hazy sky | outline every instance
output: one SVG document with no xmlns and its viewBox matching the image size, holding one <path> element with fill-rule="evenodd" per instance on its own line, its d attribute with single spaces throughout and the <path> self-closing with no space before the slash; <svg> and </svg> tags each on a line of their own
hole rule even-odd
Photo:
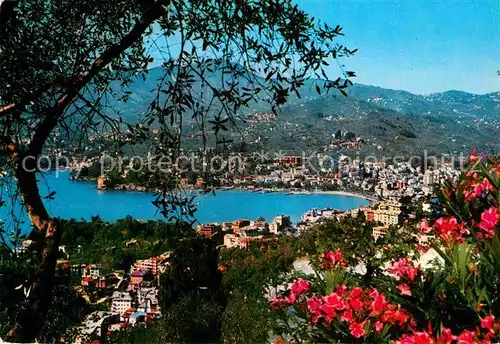
<svg viewBox="0 0 500 344">
<path fill-rule="evenodd" d="M 358 48 L 356 56 L 343 61 L 348 70 L 354 70 L 358 75 L 356 82 L 424 94 L 454 89 L 478 93 L 500 91 L 500 77 L 496 74 L 500 67 L 500 0 L 453 1 L 447 0 L 440 1 L 424 0 L 403 1 L 387 0 L 382 1 L 366 0 L 351 1 L 329 0 L 293 0 L 304 10 L 315 17 L 332 25 L 340 24 L 343 28 L 345 36 L 341 42 L 351 49 Z M 331 69 L 332 75 L 338 71 Z"/>
</svg>

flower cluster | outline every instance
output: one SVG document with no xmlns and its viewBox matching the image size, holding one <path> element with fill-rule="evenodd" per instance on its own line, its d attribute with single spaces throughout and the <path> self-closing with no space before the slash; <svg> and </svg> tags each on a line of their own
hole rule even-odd
<svg viewBox="0 0 500 344">
<path fill-rule="evenodd" d="M 421 269 L 420 265 L 416 266 L 407 258 L 401 258 L 393 263 L 387 271 L 393 274 L 399 279 L 404 281 L 405 283 L 399 284 L 397 287 L 401 295 L 412 296 L 411 291 L 409 286 L 407 283 L 412 283 L 417 277 L 421 273 Z"/>
<path fill-rule="evenodd" d="M 435 234 L 449 244 L 453 245 L 458 242 L 463 242 L 463 238 L 471 235 L 471 231 L 467 228 L 477 227 L 477 237 L 481 239 L 485 238 L 489 239 L 493 238 L 500 223 L 500 212 L 497 207 L 492 206 L 481 213 L 481 220 L 477 224 L 472 221 L 467 225 L 463 223 L 459 223 L 455 217 L 439 217 L 431 227 L 426 219 L 421 222 L 420 227 L 421 232 L 426 235 L 431 234 L 435 231 Z"/>
<path fill-rule="evenodd" d="M 468 170 L 457 183 L 449 181 L 441 187 L 442 194 L 440 202 L 443 207 L 443 215 L 435 221 L 432 226 L 425 220 L 421 222 L 421 233 L 434 235 L 444 241 L 448 246 L 452 246 L 456 243 L 462 243 L 464 238 L 469 237 L 480 239 L 489 239 L 493 238 L 500 224 L 499 204 L 500 164 L 492 159 L 486 159 L 482 154 L 478 155 L 474 150 L 469 157 L 470 164 Z"/>
<path fill-rule="evenodd" d="M 323 264 L 322 264 L 324 269 L 333 269 L 339 267 L 343 267 L 347 264 L 343 256 L 343 254 L 340 250 L 334 251 L 330 250 L 325 253 L 323 259 Z"/>
<path fill-rule="evenodd" d="M 407 312 L 399 307 L 388 302 L 383 294 L 374 289 L 357 287 L 350 290 L 344 285 L 338 285 L 335 291 L 325 296 L 314 296 L 307 299 L 307 307 L 310 314 L 313 325 L 322 325 L 327 327 L 334 323 L 346 323 L 350 332 L 353 337 L 358 338 L 367 335 L 369 331 L 377 333 L 382 332 L 385 327 L 389 327 L 395 325 L 401 328 L 410 328 L 411 323 L 411 319 Z"/>
<path fill-rule="evenodd" d="M 466 228 L 465 228 L 463 223 L 459 223 L 455 217 L 441 217 L 435 221 L 434 226 L 437 232 L 438 236 L 442 238 L 446 242 L 450 243 L 463 242 L 463 235 L 469 235 L 470 231 Z"/>
<path fill-rule="evenodd" d="M 500 331 L 500 322 L 495 321 L 498 311 L 486 301 L 496 299 L 498 292 L 496 284 L 491 282 L 500 274 L 500 268 L 496 263 L 500 250 L 496 241 L 486 242 L 495 238 L 500 227 L 500 164 L 493 158 L 488 159 L 473 152 L 469 161 L 477 163 L 458 179 L 446 181 L 438 193 L 439 201 L 436 205 L 439 216 L 436 220 L 423 219 L 420 224 L 421 239 L 417 247 L 414 241 L 404 241 L 397 249 L 408 253 L 417 251 L 422 253 L 433 247 L 443 259 L 444 266 L 429 266 L 425 271 L 408 258 L 397 259 L 384 271 L 394 277 L 379 279 L 367 274 L 361 277 L 355 269 L 346 269 L 347 263 L 341 250 L 323 253 L 320 264 L 326 271 L 318 271 L 317 278 L 319 283 L 313 287 L 311 282 L 299 279 L 294 282 L 284 298 L 275 300 L 275 304 L 294 310 L 283 315 L 298 317 L 302 319 L 293 330 L 298 338 L 337 342 L 387 342 L 395 339 L 394 344 L 465 344 L 498 342 Z M 387 261 L 392 255 L 382 255 L 380 262 L 375 263 L 377 271 L 383 270 Z M 342 283 L 350 285 L 361 283 L 370 287 L 348 287 Z M 417 328 L 417 324 L 428 324 L 428 329 Z M 322 293 L 317 290 L 326 286 L 327 293 Z M 400 294 L 407 297 L 394 296 L 394 290 Z M 288 334 L 289 328 L 284 328 L 283 332 Z M 435 300 L 431 299 L 429 295 L 435 295 Z M 396 247 L 391 243 L 390 249 Z"/>
<path fill-rule="evenodd" d="M 494 338 L 500 326 L 500 323 L 496 322 L 493 314 L 481 319 L 481 329 L 476 328 L 477 331 L 465 330 L 458 335 L 453 335 L 451 329 L 445 328 L 441 331 L 441 335 L 436 339 L 426 331 L 415 332 L 411 334 L 404 334 L 398 340 L 394 341 L 394 344 L 450 344 L 454 342 L 461 344 L 474 344 L 476 343 L 487 344 L 491 343 L 491 338 Z"/>
<path fill-rule="evenodd" d="M 286 297 L 282 298 L 277 298 L 271 301 L 271 307 L 274 309 L 280 308 L 286 305 L 290 305 L 294 303 L 298 300 L 300 296 L 305 295 L 310 290 L 311 286 L 310 282 L 300 278 L 295 281 L 291 285 L 289 293 Z"/>
<path fill-rule="evenodd" d="M 494 236 L 496 231 L 496 227 L 500 224 L 500 213 L 498 209 L 494 207 L 490 207 L 490 208 L 484 211 L 481 215 L 481 220 L 478 225 L 480 232 L 477 233 L 479 237 L 483 236 L 490 239 Z"/>
<path fill-rule="evenodd" d="M 482 198 L 490 191 L 494 190 L 493 186 L 487 178 L 482 178 L 482 180 L 478 180 L 477 173 L 472 173 L 470 177 L 469 181 L 463 193 L 465 197 L 465 202 L 470 202 L 478 198 Z"/>
</svg>

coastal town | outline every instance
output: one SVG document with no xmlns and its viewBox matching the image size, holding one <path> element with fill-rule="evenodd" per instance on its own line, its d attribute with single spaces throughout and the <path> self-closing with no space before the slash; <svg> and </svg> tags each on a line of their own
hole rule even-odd
<svg viewBox="0 0 500 344">
<path fill-rule="evenodd" d="M 434 187 L 446 180 L 458 178 L 458 171 L 450 164 L 444 164 L 424 171 L 407 163 L 389 164 L 341 160 L 335 171 L 324 169 L 314 172 L 304 166 L 304 160 L 298 156 L 284 156 L 278 160 L 255 165 L 251 175 L 227 177 L 219 187 L 218 193 L 233 188 L 247 189 L 251 192 L 285 192 L 289 194 L 306 193 L 331 193 L 366 198 L 371 204 L 344 211 L 335 208 L 311 209 L 301 215 L 300 220 L 294 224 L 288 214 L 277 214 L 273 219 L 240 219 L 230 222 L 198 224 L 196 230 L 200 236 L 208 239 L 219 238 L 220 247 L 228 249 L 247 249 L 252 242 L 263 242 L 286 236 L 299 236 L 318 224 L 329 221 L 338 221 L 346 217 L 363 217 L 365 221 L 372 224 L 372 235 L 375 240 L 386 235 L 391 228 L 398 228 L 416 216 L 404 205 L 414 201 L 419 201 L 424 212 L 429 210 Z M 131 326 L 141 326 L 162 316 L 158 300 L 158 282 L 161 275 L 169 272 L 170 251 L 163 254 L 134 262 L 129 271 L 117 270 L 105 273 L 102 266 L 93 263 L 72 265 L 69 257 L 58 262 L 62 270 L 80 279 L 77 289 L 89 302 L 101 304 L 104 308 L 89 315 L 79 328 L 81 335 L 101 338 Z M 185 178 L 180 181 L 183 187 L 202 189 L 205 185 L 201 178 L 196 178 L 192 184 Z M 106 176 L 98 176 L 97 188 L 106 189 Z M 72 165 L 73 169 L 90 168 L 92 163 Z M 136 239 L 126 242 L 126 247 L 136 245 Z M 133 169 L 124 168 L 123 179 Z M 60 249 L 63 254 L 66 248 L 61 245 Z M 132 190 L 142 191 L 135 186 Z"/>
<path fill-rule="evenodd" d="M 390 159 L 365 159 L 339 154 L 333 158 L 317 152 L 309 157 L 296 155 L 252 153 L 248 154 L 232 153 L 225 157 L 215 156 L 211 160 L 221 160 L 216 168 L 205 161 L 203 155 L 197 152 L 186 154 L 183 164 L 179 161 L 167 163 L 162 169 L 170 173 L 173 169 L 178 180 L 177 187 L 187 189 L 202 189 L 211 188 L 225 190 L 234 188 L 262 192 L 284 191 L 290 193 L 313 192 L 336 192 L 340 194 L 359 196 L 372 200 L 381 199 L 398 200 L 403 197 L 420 198 L 433 192 L 433 187 L 446 179 L 455 178 L 459 175 L 459 167 L 466 159 L 450 160 L 434 158 L 430 163 L 421 159 L 397 162 Z M 135 157 L 116 159 L 105 152 L 100 156 L 83 160 L 74 157 L 69 164 L 74 180 L 96 180 L 97 189 L 104 189 L 139 191 L 158 191 L 152 176 L 159 164 L 150 153 L 143 157 Z"/>
<path fill-rule="evenodd" d="M 305 343 L 480 344 L 500 343 L 500 167 L 499 0 L 464 1 L 160 0 L 115 1 L 75 0 L 0 0 L 0 343 L 148 344 L 152 343 L 291 344 Z"/>
</svg>

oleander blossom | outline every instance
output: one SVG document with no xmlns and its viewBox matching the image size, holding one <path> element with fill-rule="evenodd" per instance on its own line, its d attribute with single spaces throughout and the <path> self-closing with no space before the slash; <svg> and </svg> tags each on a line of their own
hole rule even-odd
<svg viewBox="0 0 500 344">
<path fill-rule="evenodd" d="M 271 300 L 271 309 L 277 309 L 282 308 L 290 305 L 296 302 L 299 298 L 301 296 L 305 294 L 309 291 L 311 287 L 311 283 L 301 278 L 300 278 L 295 281 L 291 284 L 290 290 L 287 296 L 283 298 L 275 298 Z"/>
<path fill-rule="evenodd" d="M 474 200 L 485 196 L 489 191 L 493 191 L 494 190 L 493 186 L 487 178 L 485 178 L 481 181 L 470 181 L 467 186 L 463 193 L 465 198 L 465 202 L 470 202 Z"/>
<path fill-rule="evenodd" d="M 311 283 L 301 278 L 299 278 L 291 285 L 290 292 L 296 296 L 298 296 L 302 295 L 306 293 L 310 290 L 311 286 Z"/>
<path fill-rule="evenodd" d="M 392 265 L 388 270 L 389 272 L 393 274 L 400 279 L 405 280 L 409 282 L 413 282 L 421 270 L 420 265 L 416 266 L 407 258 L 400 258 L 399 260 L 395 261 Z"/>
<path fill-rule="evenodd" d="M 364 328 L 365 324 L 364 323 L 360 323 L 352 322 L 349 327 L 349 329 L 353 337 L 358 338 L 359 338 L 365 335 L 365 331 Z"/>
<path fill-rule="evenodd" d="M 494 315 L 489 315 L 481 319 L 481 327 L 490 331 L 494 332 L 496 326 L 495 322 L 495 318 Z"/>
<path fill-rule="evenodd" d="M 436 230 L 439 237 L 441 237 L 446 243 L 453 244 L 457 242 L 463 242 L 463 235 L 469 235 L 470 231 L 465 227 L 463 223 L 459 223 L 455 217 L 441 217 L 435 221 L 433 226 Z"/>
<path fill-rule="evenodd" d="M 483 153 L 477 154 L 477 150 L 478 149 L 474 148 L 469 155 L 468 159 L 470 163 L 473 163 L 479 161 L 477 160 L 482 160 L 484 158 L 484 154 Z"/>
<path fill-rule="evenodd" d="M 306 299 L 307 309 L 311 317 L 312 324 L 316 326 L 320 326 L 331 327 L 333 322 L 346 323 L 352 336 L 358 338 L 368 335 L 365 331 L 369 322 L 372 326 L 367 327 L 375 333 L 381 332 L 384 326 L 397 326 L 401 328 L 410 328 L 412 319 L 406 311 L 395 305 L 389 303 L 386 299 L 384 294 L 379 292 L 375 289 L 356 287 L 350 290 L 345 290 L 345 286 L 337 286 L 336 291 L 322 297 L 316 295 Z M 341 294 L 337 291 L 345 291 Z"/>
<path fill-rule="evenodd" d="M 347 264 L 346 263 L 344 259 L 343 254 L 340 250 L 334 251 L 330 250 L 330 251 L 325 252 L 323 260 L 323 268 L 326 269 L 333 269 L 339 267 L 343 267 Z"/>
<path fill-rule="evenodd" d="M 478 234 L 480 236 L 484 235 L 485 237 L 490 239 L 494 237 L 497 227 L 500 222 L 500 214 L 497 208 L 491 207 L 484 211 L 481 215 L 481 220 L 477 227 L 481 230 Z"/>
<path fill-rule="evenodd" d="M 423 219 L 420 224 L 420 227 L 421 233 L 426 234 L 430 233 L 432 231 L 433 227 L 429 225 L 428 221 L 427 219 Z"/>
<path fill-rule="evenodd" d="M 494 316 L 491 315 L 481 320 L 481 325 L 483 329 L 487 329 L 489 331 L 485 333 L 478 328 L 474 331 L 468 330 L 464 330 L 458 335 L 453 335 L 451 329 L 447 328 L 443 328 L 439 337 L 435 338 L 427 331 L 416 331 L 412 333 L 403 334 L 398 340 L 393 341 L 393 344 L 449 344 L 453 343 L 462 344 L 473 344 L 477 343 L 486 344 L 490 344 L 492 339 L 496 334 L 497 325 L 494 321 Z"/>
</svg>

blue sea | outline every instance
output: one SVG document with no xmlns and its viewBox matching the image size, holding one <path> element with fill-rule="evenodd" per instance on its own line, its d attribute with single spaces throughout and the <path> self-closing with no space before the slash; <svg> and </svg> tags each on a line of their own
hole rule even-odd
<svg viewBox="0 0 500 344">
<path fill-rule="evenodd" d="M 97 190 L 95 182 L 77 181 L 70 180 L 68 171 L 58 171 L 45 174 L 39 177 L 39 185 L 41 193 L 44 197 L 55 191 L 54 199 L 46 199 L 44 202 L 51 215 L 67 219 L 72 218 L 90 220 L 92 216 L 99 215 L 103 220 L 114 221 L 125 217 L 129 215 L 135 218 L 146 220 L 163 218 L 152 203 L 154 197 L 151 193 L 141 192 Z M 367 199 L 339 195 L 317 194 L 309 194 L 291 195 L 280 192 L 264 193 L 240 190 L 217 191 L 215 195 L 204 195 L 196 193 L 199 204 L 195 217 L 200 223 L 221 222 L 227 222 L 242 218 L 253 220 L 261 216 L 270 221 L 277 215 L 289 215 L 294 223 L 300 221 L 300 216 L 305 212 L 313 208 L 324 208 L 329 207 L 344 210 L 355 208 L 369 203 Z M 0 211 L 0 218 L 8 228 L 11 222 L 7 207 L 2 207 Z M 8 204 L 6 189 L 0 195 Z M 15 214 L 21 214 L 23 210 L 17 209 Z M 23 217 L 27 221 L 27 216 Z"/>
</svg>

